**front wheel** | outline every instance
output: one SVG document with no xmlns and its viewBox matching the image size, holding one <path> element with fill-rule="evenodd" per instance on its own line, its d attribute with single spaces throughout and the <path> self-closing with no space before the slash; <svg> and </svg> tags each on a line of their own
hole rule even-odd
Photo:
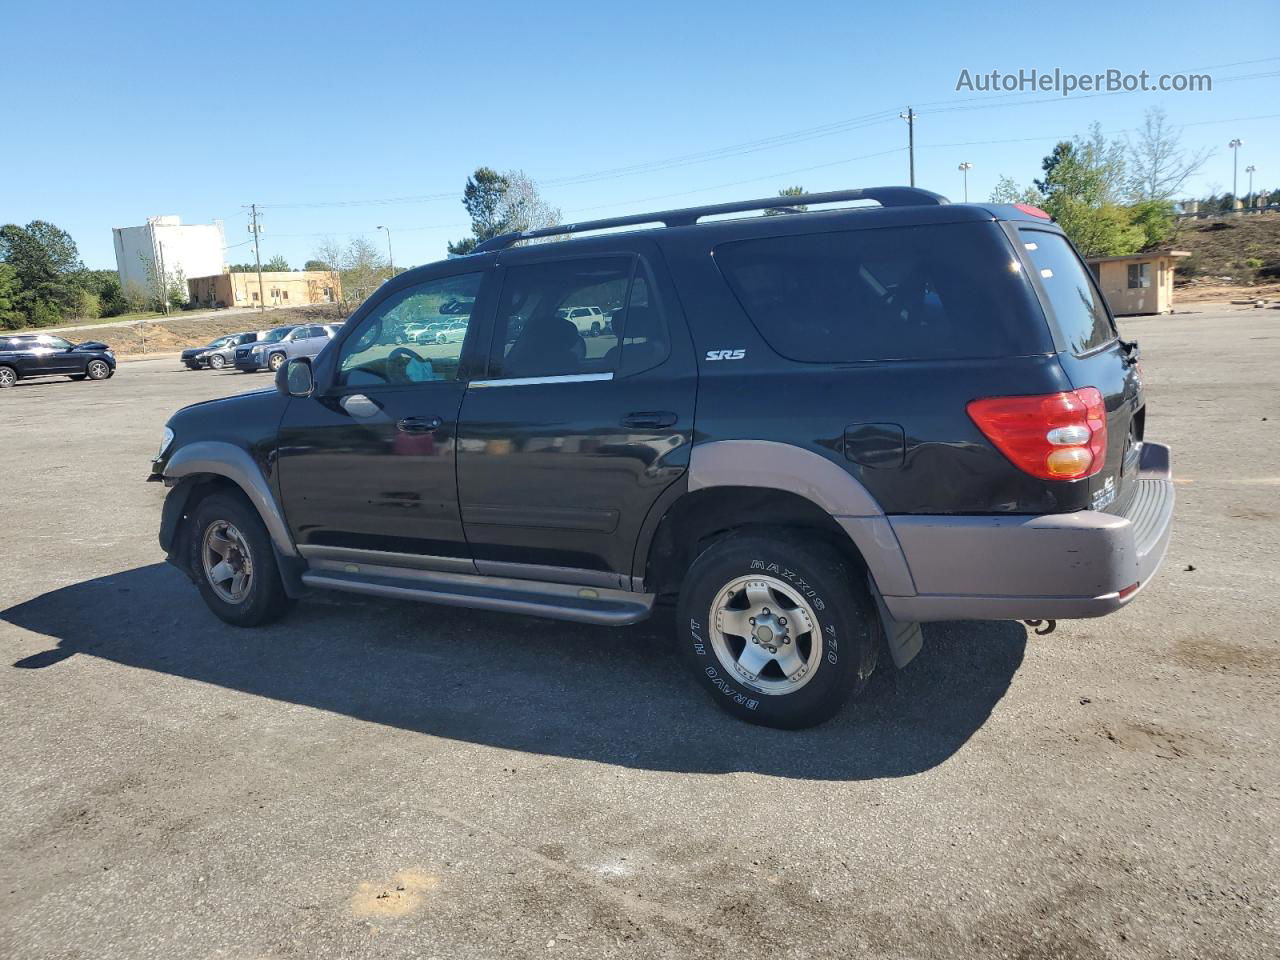
<svg viewBox="0 0 1280 960">
<path fill-rule="evenodd" d="M 767 726 L 796 729 L 818 724 L 832 717 L 848 699 L 860 693 L 876 666 L 880 623 L 863 575 L 836 548 L 782 531 L 774 533 L 741 532 L 724 538 L 702 553 L 690 568 L 680 593 L 678 626 L 682 650 L 694 668 L 696 678 L 723 709 L 742 720 Z"/>
<path fill-rule="evenodd" d="M 91 360 L 87 365 L 85 371 L 88 379 L 96 381 L 107 379 L 111 374 L 111 368 L 104 360 Z"/>
<path fill-rule="evenodd" d="M 230 494 L 215 494 L 202 500 L 189 521 L 188 542 L 188 568 L 203 598 L 213 613 L 226 622 L 238 626 L 256 626 L 276 619 L 289 609 L 291 602 L 285 592 L 268 533 L 258 514 L 244 498 Z"/>
<path fill-rule="evenodd" d="M 268 367 L 273 374 L 283 365 L 286 359 L 285 354 L 277 352 L 271 354 L 268 360 Z"/>
</svg>

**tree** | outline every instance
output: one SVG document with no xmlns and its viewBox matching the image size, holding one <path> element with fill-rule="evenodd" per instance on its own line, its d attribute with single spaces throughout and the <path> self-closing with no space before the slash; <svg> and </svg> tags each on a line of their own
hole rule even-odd
<svg viewBox="0 0 1280 960">
<path fill-rule="evenodd" d="M 310 259 L 305 262 L 303 269 L 309 272 L 327 272 L 330 268 L 329 264 L 322 260 L 316 259 Z"/>
<path fill-rule="evenodd" d="M 764 216 L 776 216 L 798 211 L 804 211 L 808 209 L 807 205 L 799 205 L 793 204 L 784 207 L 774 208 L 769 208 L 764 211 Z M 778 197 L 795 197 L 805 195 L 805 189 L 801 186 L 797 185 L 787 187 L 778 191 Z"/>
<path fill-rule="evenodd" d="M 0 329 L 18 329 L 26 324 L 26 316 L 19 308 L 19 300 L 20 286 L 16 270 L 8 263 L 0 262 Z"/>
<path fill-rule="evenodd" d="M 264 272 L 268 271 L 273 272 L 290 272 L 291 268 L 287 259 L 281 255 L 277 254 L 263 264 L 262 268 Z"/>
<path fill-rule="evenodd" d="M 340 293 L 339 301 L 344 309 L 363 301 L 383 282 L 390 277 L 389 267 L 376 244 L 364 237 L 353 237 L 345 248 L 331 238 L 326 238 L 313 252 L 312 263 L 321 267 L 331 280 L 331 286 Z"/>
<path fill-rule="evenodd" d="M 560 211 L 547 204 L 540 195 L 535 182 L 522 171 L 514 170 L 501 174 L 489 167 L 480 167 L 468 178 L 461 201 L 472 221 L 472 236 L 448 243 L 448 253 L 455 255 L 470 253 L 479 243 L 499 235 L 557 225 L 560 221 Z"/>
<path fill-rule="evenodd" d="M 1212 153 L 1208 148 L 1191 154 L 1182 148 L 1180 134 L 1173 128 L 1167 125 L 1165 112 L 1156 106 L 1145 111 L 1144 123 L 1135 140 L 1128 142 L 1129 192 L 1134 201 L 1168 201 L 1179 193 L 1187 180 L 1202 169 Z"/>
<path fill-rule="evenodd" d="M 1022 188 L 1013 178 L 1006 175 L 1001 175 L 989 197 L 989 202 L 999 204 L 1025 203 L 1038 206 L 1044 202 L 1044 196 L 1034 187 Z"/>
<path fill-rule="evenodd" d="M 1099 125 L 1094 123 L 1088 136 L 1060 142 L 1042 162 L 1043 178 L 1034 183 L 1043 196 L 1042 207 L 1054 218 L 1086 257 L 1117 255 L 1135 252 L 1143 243 L 1144 231 L 1132 223 L 1130 213 L 1119 202 L 1125 183 L 1124 145 L 1117 141 L 1108 142 L 1103 136 Z"/>
<path fill-rule="evenodd" d="M 55 323 L 64 315 L 74 312 L 79 300 L 77 277 L 83 270 L 76 245 L 68 233 L 48 222 L 36 220 L 23 227 L 15 224 L 8 224 L 0 228 L 0 259 L 12 268 L 17 286 L 15 295 L 16 309 L 32 322 Z"/>
</svg>

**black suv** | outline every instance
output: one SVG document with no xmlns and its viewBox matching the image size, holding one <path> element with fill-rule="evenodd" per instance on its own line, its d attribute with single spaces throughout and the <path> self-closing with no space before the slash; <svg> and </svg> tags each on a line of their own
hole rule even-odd
<svg viewBox="0 0 1280 960">
<path fill-rule="evenodd" d="M 922 620 L 1090 618 L 1120 609 L 1153 577 L 1166 549 L 1174 501 L 1167 446 L 1144 441 L 1145 410 L 1137 344 L 1120 339 L 1104 299 L 1075 249 L 1043 212 L 1029 206 L 954 205 L 927 191 L 892 186 L 794 198 L 803 205 L 875 201 L 878 206 L 700 221 L 776 208 L 776 198 L 602 221 L 492 238 L 470 255 L 411 270 L 382 285 L 315 360 L 293 359 L 277 373 L 277 390 L 192 405 L 171 418 L 151 477 L 169 484 L 159 541 L 224 621 L 251 626 L 280 615 L 307 586 L 607 624 L 641 621 L 661 596 L 677 597 L 680 645 L 698 680 L 728 711 L 753 722 L 794 728 L 825 720 L 866 683 L 883 645 L 900 666 L 920 649 Z M 607 336 L 584 338 L 564 311 L 620 303 Z M 409 333 L 445 316 L 466 324 L 465 337 L 423 344 Z M 663 228 L 516 246 L 522 239 L 651 223 Z"/>
<path fill-rule="evenodd" d="M 104 380 L 113 376 L 116 368 L 116 357 L 107 344 L 95 341 L 89 341 L 74 345 L 60 337 L 47 334 L 17 334 L 7 336 L 0 334 L 0 388 L 12 387 L 21 379 L 51 376 L 67 376 L 74 380 Z"/>
</svg>

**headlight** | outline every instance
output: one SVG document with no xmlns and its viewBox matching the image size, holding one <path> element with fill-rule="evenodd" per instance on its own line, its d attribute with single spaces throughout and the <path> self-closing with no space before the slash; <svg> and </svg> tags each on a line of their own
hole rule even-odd
<svg viewBox="0 0 1280 960">
<path fill-rule="evenodd" d="M 170 427 L 166 426 L 163 431 L 162 441 L 158 452 L 157 457 L 163 456 L 174 440 L 174 433 Z"/>
</svg>

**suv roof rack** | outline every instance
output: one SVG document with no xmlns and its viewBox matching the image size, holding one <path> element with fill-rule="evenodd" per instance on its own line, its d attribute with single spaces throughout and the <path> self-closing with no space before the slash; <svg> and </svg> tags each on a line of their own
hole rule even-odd
<svg viewBox="0 0 1280 960">
<path fill-rule="evenodd" d="M 668 227 L 694 225 L 703 217 L 756 210 L 776 209 L 796 212 L 796 206 L 858 200 L 874 200 L 884 207 L 948 204 L 948 199 L 932 191 L 911 187 L 889 186 L 856 189 L 792 196 L 781 196 L 641 214 L 575 223 L 499 235 L 488 239 L 477 245 L 473 252 L 479 253 L 505 249 L 522 240 L 627 226 L 660 223 Z"/>
</svg>

